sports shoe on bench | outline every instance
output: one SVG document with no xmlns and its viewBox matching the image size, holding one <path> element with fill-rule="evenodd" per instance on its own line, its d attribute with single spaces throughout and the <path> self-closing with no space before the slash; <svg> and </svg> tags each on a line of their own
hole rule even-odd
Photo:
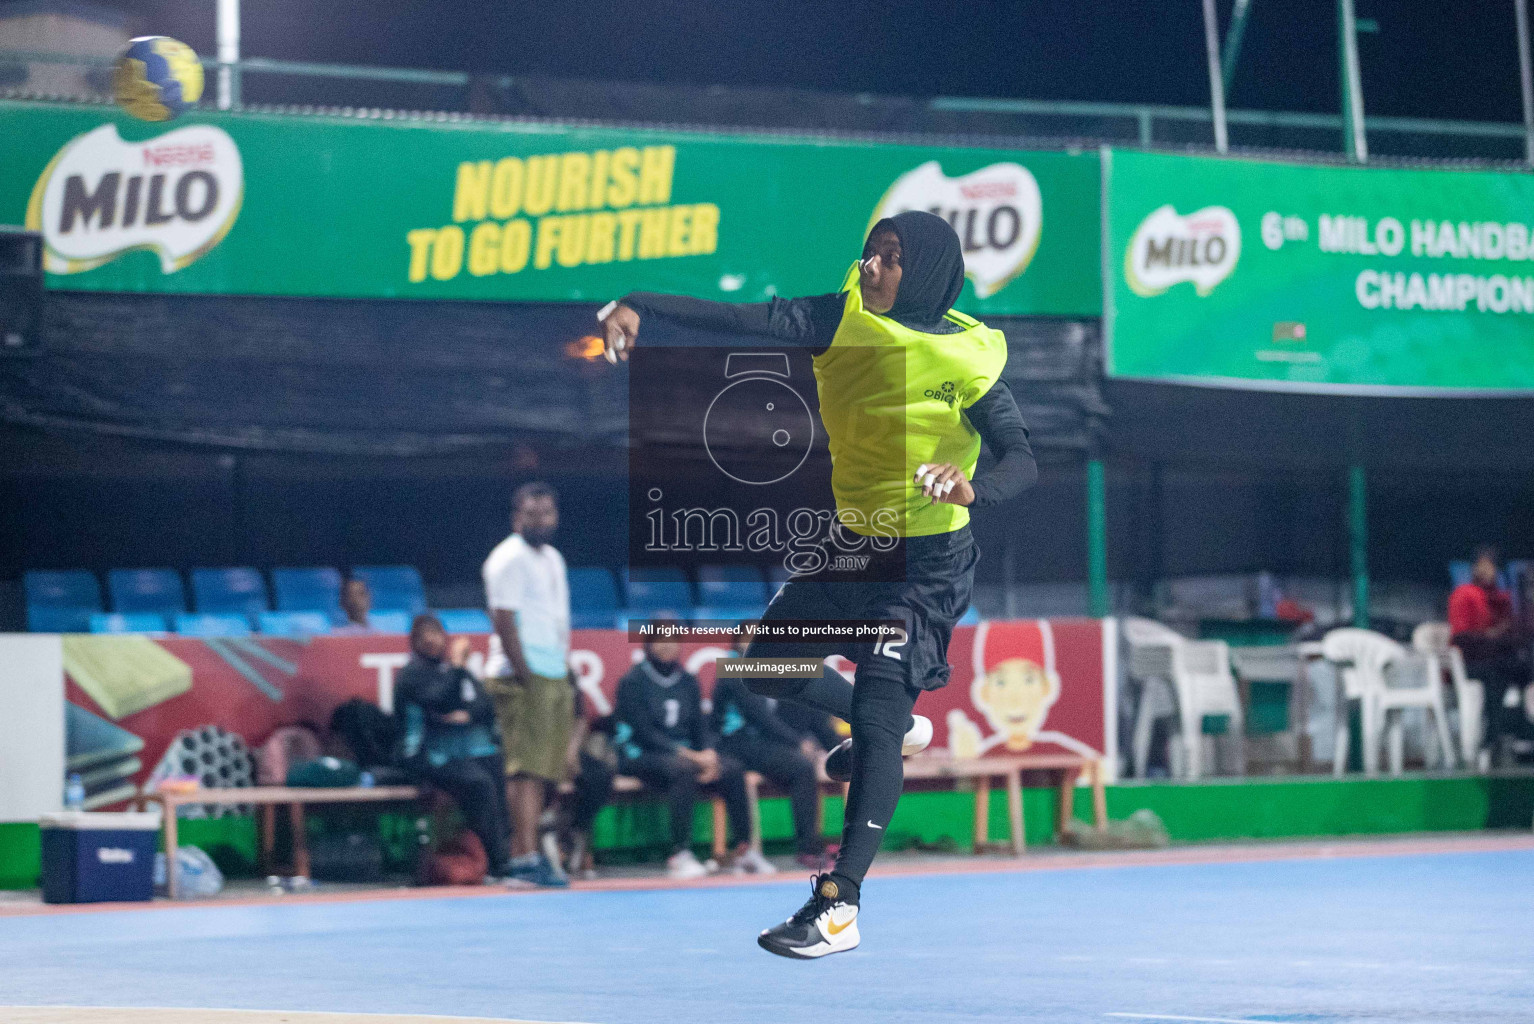
<svg viewBox="0 0 1534 1024">
<path fill-rule="evenodd" d="M 857 924 L 858 904 L 842 898 L 837 882 L 827 873 L 812 878 L 812 897 L 787 921 L 759 933 L 758 944 L 767 951 L 787 958 L 812 959 L 855 948 L 861 942 Z"/>
<path fill-rule="evenodd" d="M 902 757 L 908 757 L 921 752 L 931 743 L 933 736 L 933 727 L 930 719 L 921 715 L 912 715 L 912 724 L 904 736 L 902 744 Z M 834 781 L 849 782 L 852 774 L 852 740 L 849 736 L 826 756 L 825 774 Z"/>
</svg>

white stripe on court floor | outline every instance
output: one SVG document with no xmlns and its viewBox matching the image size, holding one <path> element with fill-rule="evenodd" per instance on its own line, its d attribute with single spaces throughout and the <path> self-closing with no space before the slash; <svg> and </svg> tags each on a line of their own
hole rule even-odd
<svg viewBox="0 0 1534 1024">
<path fill-rule="evenodd" d="M 234 1009 L 47 1006 L 0 1006 L 0 1024 L 554 1024 L 554 1022 L 539 1022 L 496 1018 L 429 1015 L 360 1014 L 348 1013 Z"/>
<path fill-rule="evenodd" d="M 1270 1024 L 1266 1022 L 1247 1018 L 1241 1019 L 1142 1013 L 1108 1012 L 1105 1016 L 1115 1018 L 1123 1018 L 1139 1020 L 1153 1020 L 1183 1022 L 1199 1022 L 1199 1024 Z"/>
</svg>

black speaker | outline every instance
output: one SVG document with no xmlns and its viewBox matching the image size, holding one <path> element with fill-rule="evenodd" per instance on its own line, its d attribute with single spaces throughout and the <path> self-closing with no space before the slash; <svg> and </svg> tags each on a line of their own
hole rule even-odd
<svg viewBox="0 0 1534 1024">
<path fill-rule="evenodd" d="M 42 321 L 43 281 L 42 257 L 43 243 L 40 234 L 0 225 L 0 354 L 35 349 L 41 341 Z"/>
</svg>

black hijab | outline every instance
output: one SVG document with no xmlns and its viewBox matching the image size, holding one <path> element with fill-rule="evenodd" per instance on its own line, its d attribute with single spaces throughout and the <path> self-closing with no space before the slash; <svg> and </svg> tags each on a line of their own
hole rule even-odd
<svg viewBox="0 0 1534 1024">
<path fill-rule="evenodd" d="M 909 211 L 878 221 L 869 236 L 887 228 L 893 230 L 901 241 L 901 280 L 894 304 L 886 315 L 908 326 L 927 331 L 944 326 L 943 316 L 958 299 L 964 280 L 964 266 L 961 242 L 953 228 L 945 219 L 925 211 Z"/>
</svg>

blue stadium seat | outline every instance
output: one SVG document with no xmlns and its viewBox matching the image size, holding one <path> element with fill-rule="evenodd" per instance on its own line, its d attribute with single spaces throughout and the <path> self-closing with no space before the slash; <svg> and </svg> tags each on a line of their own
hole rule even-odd
<svg viewBox="0 0 1534 1024">
<path fill-rule="evenodd" d="M 749 606 L 766 602 L 768 596 L 762 574 L 756 567 L 745 565 L 702 566 L 698 573 L 700 599 L 704 605 L 732 605 Z"/>
<path fill-rule="evenodd" d="M 707 605 L 694 608 L 692 614 L 692 620 L 718 620 L 733 623 L 744 621 L 754 621 L 760 619 L 765 609 L 765 603 L 739 605 Z"/>
<path fill-rule="evenodd" d="M 113 569 L 108 576 L 108 586 L 112 601 L 112 610 L 119 613 L 152 612 L 172 617 L 187 610 L 186 598 L 181 576 L 176 570 L 168 568 L 148 568 L 144 569 Z"/>
<path fill-rule="evenodd" d="M 366 583 L 371 594 L 373 608 L 381 610 L 396 610 L 416 614 L 425 611 L 426 605 L 424 586 L 417 570 L 413 566 L 396 565 L 392 566 L 361 566 L 353 568 L 351 576 Z"/>
<path fill-rule="evenodd" d="M 573 614 L 590 613 L 608 613 L 620 606 L 619 596 L 612 573 L 604 567 L 579 567 L 567 570 L 571 606 Z"/>
<path fill-rule="evenodd" d="M 277 611 L 321 611 L 337 622 L 341 617 L 340 603 L 341 576 L 339 571 L 332 567 L 312 567 L 308 568 L 276 568 L 271 571 Z"/>
<path fill-rule="evenodd" d="M 248 567 L 226 568 L 194 568 L 191 572 L 192 588 L 196 611 L 206 613 L 233 613 L 254 616 L 270 609 L 265 583 L 259 571 Z"/>
<path fill-rule="evenodd" d="M 91 633 L 106 634 L 129 634 L 166 632 L 167 627 L 165 616 L 155 613 L 97 613 L 90 615 L 89 629 Z"/>
<path fill-rule="evenodd" d="M 94 574 L 88 570 L 68 570 L 64 571 L 27 571 L 23 577 L 28 628 L 35 632 L 83 632 L 89 628 L 91 614 L 102 609 L 100 586 Z"/>
<path fill-rule="evenodd" d="M 493 630 L 491 618 L 485 611 L 477 608 L 465 608 L 463 609 L 445 609 L 434 612 L 448 633 L 487 633 Z"/>
<path fill-rule="evenodd" d="M 369 612 L 368 618 L 369 627 L 376 632 L 387 634 L 409 634 L 412 614 L 404 610 L 392 609 Z"/>
<path fill-rule="evenodd" d="M 1472 574 L 1473 564 L 1468 560 L 1453 560 L 1448 564 L 1451 586 L 1455 587 L 1472 582 Z M 1512 591 L 1513 575 L 1509 570 L 1513 562 L 1498 572 L 1497 581 L 1497 586 L 1506 590 Z"/>
<path fill-rule="evenodd" d="M 676 568 L 661 568 L 633 571 L 625 568 L 623 575 L 628 607 L 632 610 L 647 612 L 666 610 L 687 616 L 693 604 L 691 588 L 681 570 Z"/>
<path fill-rule="evenodd" d="M 27 623 L 29 631 L 40 633 L 83 633 L 89 630 L 91 618 L 95 613 L 85 608 L 61 608 L 42 606 L 28 606 L 27 611 Z"/>
<path fill-rule="evenodd" d="M 181 613 L 174 616 L 175 631 L 180 634 L 197 637 L 239 637 L 248 636 L 252 633 L 247 616 L 238 614 L 198 613 Z"/>
<path fill-rule="evenodd" d="M 102 605 L 99 583 L 94 573 L 88 570 L 64 570 L 60 571 L 26 571 L 23 576 L 26 605 L 30 607 L 77 608 L 100 610 Z"/>
<path fill-rule="evenodd" d="M 1511 595 L 1514 614 L 1521 619 L 1525 614 L 1525 591 L 1531 578 L 1531 569 L 1534 565 L 1530 560 L 1510 560 L 1506 564 L 1503 574 L 1507 581 L 1507 588 Z"/>
<path fill-rule="evenodd" d="M 275 612 L 259 612 L 256 617 L 260 634 L 284 637 L 300 637 L 328 634 L 331 630 L 331 616 L 324 611 L 279 611 Z"/>
<path fill-rule="evenodd" d="M 618 622 L 618 612 L 614 609 L 584 611 L 572 608 L 571 619 L 572 629 L 610 629 L 617 628 Z"/>
</svg>

